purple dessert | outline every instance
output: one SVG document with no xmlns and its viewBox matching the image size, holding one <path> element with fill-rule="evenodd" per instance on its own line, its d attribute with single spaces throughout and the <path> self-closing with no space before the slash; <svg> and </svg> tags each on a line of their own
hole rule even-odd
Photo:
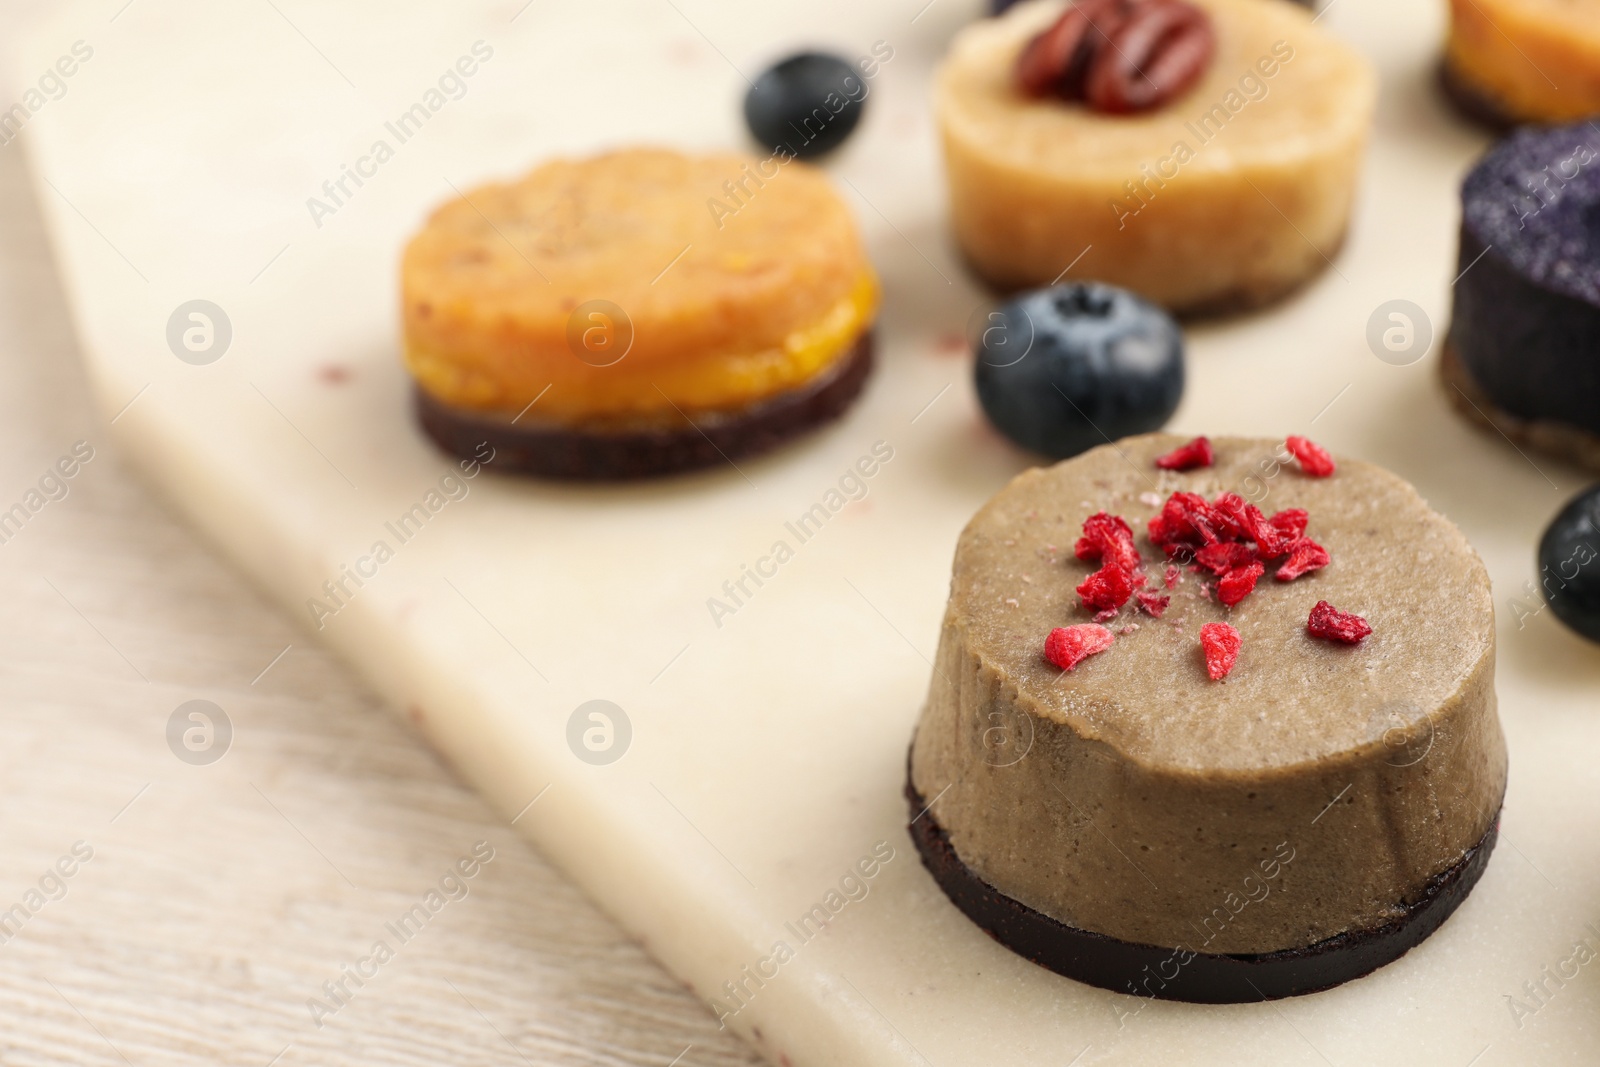
<svg viewBox="0 0 1600 1067">
<path fill-rule="evenodd" d="M 1567 126 L 1523 128 L 1495 145 L 1469 173 L 1462 187 L 1463 212 L 1452 321 L 1442 370 L 1461 409 L 1514 437 L 1593 465 L 1600 465 L 1600 129 L 1587 122 Z"/>
</svg>

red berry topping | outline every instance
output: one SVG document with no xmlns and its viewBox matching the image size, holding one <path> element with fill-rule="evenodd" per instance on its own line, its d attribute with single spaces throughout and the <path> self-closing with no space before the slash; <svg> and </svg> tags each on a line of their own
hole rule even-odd
<svg viewBox="0 0 1600 1067">
<path fill-rule="evenodd" d="M 1137 569 L 1142 561 L 1134 542 L 1132 530 L 1123 519 L 1102 511 L 1085 520 L 1083 536 L 1075 543 L 1075 554 L 1078 559 L 1088 561 L 1103 560 L 1129 571 Z"/>
<path fill-rule="evenodd" d="M 1257 551 L 1248 545 L 1236 542 L 1220 542 L 1199 550 L 1195 556 L 1196 562 L 1216 575 L 1221 576 L 1234 569 L 1245 567 L 1257 560 Z"/>
<path fill-rule="evenodd" d="M 1305 474 L 1312 477 L 1326 477 L 1332 475 L 1336 468 L 1334 461 L 1327 450 L 1304 437 L 1296 436 L 1288 436 L 1285 443 L 1288 450 L 1294 455 Z"/>
<path fill-rule="evenodd" d="M 1177 566 L 1169 564 L 1166 568 L 1164 575 L 1164 583 L 1167 589 L 1171 589 L 1175 587 L 1181 579 L 1181 572 Z"/>
<path fill-rule="evenodd" d="M 1170 604 L 1171 596 L 1140 591 L 1135 595 L 1141 607 L 1152 617 L 1159 619 Z"/>
<path fill-rule="evenodd" d="M 1214 461 L 1213 449 L 1207 437 L 1200 436 L 1155 460 L 1155 465 L 1159 468 L 1167 470 L 1185 471 L 1202 467 L 1211 467 Z"/>
<path fill-rule="evenodd" d="M 1229 570 L 1218 583 L 1218 599 L 1226 606 L 1233 607 L 1245 598 L 1254 588 L 1259 578 L 1264 574 L 1265 568 L 1258 560 L 1245 566 Z"/>
<path fill-rule="evenodd" d="M 1208 673 L 1212 680 L 1221 680 L 1230 673 L 1237 659 L 1243 641 L 1235 628 L 1225 623 L 1213 622 L 1201 627 L 1200 638 Z"/>
<path fill-rule="evenodd" d="M 1148 529 L 1151 540 L 1166 551 L 1169 556 L 1178 554 L 1183 548 L 1215 543 L 1221 539 L 1216 529 L 1218 518 L 1203 497 L 1196 493 L 1174 492 L 1165 503 L 1161 513 L 1149 520 Z"/>
<path fill-rule="evenodd" d="M 1281 581 L 1291 581 L 1305 574 L 1326 566 L 1332 561 L 1327 550 L 1308 537 L 1300 537 L 1290 543 L 1288 552 L 1289 558 L 1276 572 L 1276 578 Z"/>
<path fill-rule="evenodd" d="M 1085 608 L 1096 613 L 1118 611 L 1128 600 L 1134 591 L 1131 573 L 1112 562 L 1106 562 L 1100 569 L 1089 576 L 1076 589 Z"/>
<path fill-rule="evenodd" d="M 1325 601 L 1319 601 L 1313 608 L 1308 619 L 1307 630 L 1312 636 L 1352 644 L 1358 643 L 1373 631 L 1363 618 L 1357 615 L 1340 611 Z"/>
<path fill-rule="evenodd" d="M 1252 506 L 1236 493 L 1226 492 L 1219 495 L 1211 505 L 1211 513 L 1216 525 L 1216 533 L 1225 538 L 1236 538 L 1249 536 L 1251 528 L 1248 519 L 1248 509 Z"/>
<path fill-rule="evenodd" d="M 1064 671 L 1071 671 L 1085 658 L 1104 651 L 1113 645 L 1114 639 L 1112 632 L 1103 626 L 1091 623 L 1053 629 L 1045 641 L 1045 654 L 1049 661 Z"/>
<path fill-rule="evenodd" d="M 1268 520 L 1271 525 L 1288 539 L 1293 539 L 1303 536 L 1307 527 L 1309 518 L 1308 512 L 1304 509 L 1293 508 L 1281 511 L 1275 514 Z"/>
</svg>

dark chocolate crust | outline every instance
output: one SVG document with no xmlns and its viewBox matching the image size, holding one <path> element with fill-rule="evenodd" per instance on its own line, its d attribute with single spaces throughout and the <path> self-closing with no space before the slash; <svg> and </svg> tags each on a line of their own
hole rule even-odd
<svg viewBox="0 0 1600 1067">
<path fill-rule="evenodd" d="M 1241 1003 L 1284 998 L 1324 990 L 1369 973 L 1398 958 L 1434 932 L 1462 902 L 1481 876 L 1498 837 L 1499 813 L 1477 845 L 1425 885 L 1413 901 L 1400 901 L 1404 915 L 1379 927 L 1343 933 L 1308 946 L 1263 954 L 1217 955 L 1129 942 L 1068 926 L 1021 903 L 990 886 L 965 865 L 908 775 L 905 792 L 913 817 L 908 830 L 925 866 L 955 906 L 998 942 L 1035 963 L 1064 976 L 1105 989 L 1143 997 L 1199 1003 Z"/>
<path fill-rule="evenodd" d="M 873 336 L 868 330 L 834 366 L 800 387 L 733 411 L 687 415 L 678 411 L 659 421 L 587 426 L 542 423 L 450 407 L 418 387 L 415 391 L 415 412 L 423 431 L 444 451 L 463 460 L 482 459 L 484 445 L 493 449 L 492 469 L 563 480 L 611 481 L 650 478 L 710 467 L 769 450 L 806 431 L 840 416 L 861 392 L 873 366 Z"/>
</svg>

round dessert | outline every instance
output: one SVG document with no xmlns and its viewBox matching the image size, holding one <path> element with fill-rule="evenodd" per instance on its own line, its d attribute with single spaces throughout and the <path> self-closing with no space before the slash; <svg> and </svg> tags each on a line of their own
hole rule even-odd
<svg viewBox="0 0 1600 1067">
<path fill-rule="evenodd" d="M 1600 129 L 1588 123 L 1521 129 L 1492 148 L 1463 181 L 1458 278 L 1453 288 L 1453 318 L 1440 363 L 1448 394 L 1462 413 L 1513 439 L 1600 469 L 1600 363 L 1593 357 L 1600 348 Z"/>
<path fill-rule="evenodd" d="M 1019 476 L 979 511 L 960 536 L 931 690 L 911 749 L 908 786 L 912 835 L 928 867 L 955 904 L 1005 946 L 1061 974 L 1122 993 L 1199 1002 L 1256 1001 L 1328 988 L 1392 961 L 1440 926 L 1478 879 L 1494 844 L 1507 773 L 1493 684 L 1495 635 L 1489 576 L 1464 536 L 1402 480 L 1376 466 L 1332 457 L 1309 440 L 1196 439 L 1158 434 L 1130 438 Z M 1277 509 L 1270 517 L 1241 493 Z"/>
<path fill-rule="evenodd" d="M 1161 428 L 1179 404 L 1184 388 L 1184 344 L 1181 329 L 1165 313 L 1127 291 L 1095 283 L 1070 283 L 1026 294 L 987 314 L 974 341 L 976 394 L 991 423 L 1013 442 L 1054 460 L 1070 457 L 1112 439 Z"/>
<path fill-rule="evenodd" d="M 417 384 L 417 409 L 422 426 L 445 450 L 466 459 L 494 447 L 495 467 L 560 478 L 599 479 L 643 477 L 708 466 L 771 447 L 842 412 L 860 391 L 871 366 L 870 329 L 878 302 L 878 285 L 848 210 L 819 172 L 793 159 L 690 155 L 636 148 L 583 160 L 549 162 L 515 183 L 482 186 L 439 208 L 405 249 L 402 267 L 402 308 L 406 363 Z"/>
<path fill-rule="evenodd" d="M 1451 23 L 1442 73 L 1446 92 L 1471 116 L 1495 126 L 1570 121 L 1600 113 L 1600 0 L 1450 0 Z"/>
<path fill-rule="evenodd" d="M 1315 26 L 1302 7 L 1253 0 L 1097 0 L 1069 9 L 1056 0 L 1031 0 L 960 31 L 937 77 L 936 97 L 955 235 L 975 271 L 1002 290 L 1043 286 L 1065 278 L 1089 277 L 1132 289 L 1178 313 L 1238 310 L 1278 299 L 1324 269 L 1343 241 L 1376 97 L 1376 78 L 1363 58 Z M 1070 16 L 1093 23 L 1088 32 L 1062 21 Z"/>
</svg>

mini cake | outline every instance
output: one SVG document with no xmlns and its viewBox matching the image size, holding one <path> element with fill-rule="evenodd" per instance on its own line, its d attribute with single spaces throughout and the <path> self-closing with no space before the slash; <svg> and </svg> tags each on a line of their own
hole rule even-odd
<svg viewBox="0 0 1600 1067">
<path fill-rule="evenodd" d="M 1600 269 L 1600 129 L 1586 122 L 1563 127 L 1526 128 L 1497 144 L 1466 177 L 1462 190 L 1463 212 L 1452 321 L 1440 364 L 1449 396 L 1470 419 L 1493 426 L 1511 438 L 1600 469 Z"/>
<path fill-rule="evenodd" d="M 1494 125 L 1565 122 L 1600 113 L 1600 0 L 1450 0 L 1451 23 L 1443 69 L 1444 84 L 1451 97 L 1471 116 Z"/>
<path fill-rule="evenodd" d="M 1476 882 L 1494 845 L 1507 764 L 1493 686 L 1495 635 L 1489 576 L 1463 535 L 1397 476 L 1365 463 L 1337 460 L 1307 440 L 1196 439 L 1157 434 L 1130 438 L 1019 476 L 982 508 L 961 534 L 929 697 L 912 745 L 907 789 L 913 839 L 950 900 L 1005 946 L 1061 974 L 1123 993 L 1200 1002 L 1255 1001 L 1324 989 L 1389 963 L 1439 927 Z M 1278 509 L 1269 515 L 1237 494 L 1249 492 Z"/>
<path fill-rule="evenodd" d="M 877 283 L 847 208 L 819 172 L 790 158 L 691 157 L 668 151 L 637 149 L 542 165 L 518 182 L 480 187 L 438 209 L 406 249 L 401 267 L 405 362 L 416 381 L 416 407 L 423 429 L 446 451 L 467 459 L 492 446 L 495 467 L 560 478 L 595 479 L 641 477 L 719 464 L 772 446 L 840 414 L 859 393 L 871 367 L 871 326 L 879 297 Z"/>
<path fill-rule="evenodd" d="M 1270 302 L 1323 270 L 1343 242 L 1376 98 L 1376 77 L 1362 57 L 1313 25 L 1303 7 L 1250 0 L 1091 0 L 1070 9 L 1053 0 L 1032 0 L 960 31 L 937 77 L 936 97 L 955 236 L 976 272 L 1005 290 L 1049 285 L 1063 278 L 1091 278 L 1129 288 L 1178 313 L 1231 310 Z"/>
</svg>

